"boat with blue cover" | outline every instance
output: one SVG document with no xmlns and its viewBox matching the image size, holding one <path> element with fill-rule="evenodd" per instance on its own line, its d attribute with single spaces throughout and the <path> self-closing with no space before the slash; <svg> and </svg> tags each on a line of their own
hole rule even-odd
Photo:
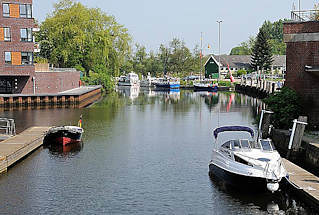
<svg viewBox="0 0 319 215">
<path fill-rule="evenodd" d="M 155 83 L 156 88 L 161 89 L 179 89 L 180 87 L 180 83 L 179 79 L 171 78 L 165 78 Z"/>
</svg>

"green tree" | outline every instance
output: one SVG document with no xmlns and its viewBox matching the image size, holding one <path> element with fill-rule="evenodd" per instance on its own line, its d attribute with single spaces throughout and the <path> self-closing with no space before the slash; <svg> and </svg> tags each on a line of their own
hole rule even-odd
<svg viewBox="0 0 319 215">
<path fill-rule="evenodd" d="M 250 55 L 252 54 L 252 50 L 254 46 L 256 40 L 255 37 L 250 36 L 248 41 L 244 42 L 241 43 L 238 47 L 234 47 L 231 51 L 230 55 Z"/>
<path fill-rule="evenodd" d="M 163 74 L 166 75 L 168 71 L 168 66 L 171 54 L 171 52 L 169 48 L 162 44 L 161 43 L 159 50 L 158 56 L 160 63 L 162 66 L 163 70 Z"/>
<path fill-rule="evenodd" d="M 108 15 L 97 8 L 89 8 L 72 0 L 62 0 L 54 5 L 54 10 L 40 26 L 40 31 L 36 36 L 41 46 L 40 56 L 48 59 L 49 63 L 53 64 L 58 67 L 72 67 L 81 68 L 85 71 L 87 76 L 91 75 L 90 71 L 99 70 L 95 73 L 105 73 L 105 76 L 99 76 L 104 78 L 118 75 L 121 67 L 130 52 L 130 44 L 131 38 L 126 29 L 121 25 L 117 23 L 114 17 Z"/>
<path fill-rule="evenodd" d="M 257 36 L 257 38 L 253 51 L 251 59 L 251 67 L 256 71 L 258 68 L 264 70 L 269 70 L 271 67 L 273 61 L 272 57 L 271 48 L 269 44 L 267 36 L 263 30 L 262 28 L 261 28 Z"/>
<path fill-rule="evenodd" d="M 136 44 L 135 46 L 136 50 L 133 57 L 133 65 L 134 71 L 141 74 L 145 76 L 146 74 L 146 60 L 147 56 L 146 49 L 145 47 L 139 44 Z"/>
<path fill-rule="evenodd" d="M 188 48 L 186 47 L 184 42 L 176 38 L 174 38 L 169 44 L 171 52 L 169 60 L 169 72 L 172 74 L 176 74 L 180 76 L 190 71 L 192 58 L 191 54 Z"/>
</svg>

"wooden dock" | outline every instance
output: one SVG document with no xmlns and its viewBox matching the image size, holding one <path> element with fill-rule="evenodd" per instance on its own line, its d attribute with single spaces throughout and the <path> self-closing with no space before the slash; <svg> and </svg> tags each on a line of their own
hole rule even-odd
<svg viewBox="0 0 319 215">
<path fill-rule="evenodd" d="M 308 203 L 317 208 L 319 208 L 319 177 L 316 176 L 303 169 L 300 167 L 285 159 L 282 159 L 285 167 L 289 175 L 289 179 L 288 182 L 291 186 L 297 195 L 304 199 L 306 203 Z"/>
<path fill-rule="evenodd" d="M 0 173 L 6 172 L 9 167 L 17 162 L 38 148 L 43 144 L 44 135 L 49 129 L 49 127 L 32 127 L 15 136 L 1 142 L 0 143 Z"/>
</svg>

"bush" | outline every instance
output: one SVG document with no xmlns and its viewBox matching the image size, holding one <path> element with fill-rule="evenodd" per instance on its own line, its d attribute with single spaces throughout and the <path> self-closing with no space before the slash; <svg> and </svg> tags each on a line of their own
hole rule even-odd
<svg viewBox="0 0 319 215">
<path fill-rule="evenodd" d="M 264 101 L 270 110 L 271 109 L 274 113 L 272 117 L 273 122 L 274 126 L 278 128 L 287 129 L 291 127 L 292 123 L 293 120 L 297 118 L 301 113 L 301 104 L 300 99 L 296 92 L 293 90 L 287 87 L 283 87 L 281 91 L 272 95 L 265 99 L 264 100 Z"/>
<path fill-rule="evenodd" d="M 247 74 L 248 73 L 244 70 L 238 70 L 237 73 L 237 77 Z"/>
<path fill-rule="evenodd" d="M 107 70 L 105 66 L 101 65 L 97 65 L 94 69 L 94 72 L 91 72 L 89 77 L 85 77 L 82 79 L 86 84 L 93 85 L 102 85 L 104 90 L 108 91 L 112 91 L 114 88 L 114 81 L 111 76 L 111 72 Z"/>
<path fill-rule="evenodd" d="M 229 81 L 219 81 L 218 83 L 218 87 L 219 86 L 231 87 L 231 82 Z"/>
</svg>

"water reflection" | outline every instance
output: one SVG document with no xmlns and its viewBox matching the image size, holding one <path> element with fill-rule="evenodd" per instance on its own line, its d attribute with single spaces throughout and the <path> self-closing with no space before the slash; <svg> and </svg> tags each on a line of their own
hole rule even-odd
<svg viewBox="0 0 319 215">
<path fill-rule="evenodd" d="M 254 210 L 258 211 L 258 214 L 261 214 L 261 210 L 268 214 L 274 214 L 278 215 L 285 214 L 316 214 L 312 213 L 310 208 L 304 205 L 301 201 L 297 199 L 287 190 L 281 190 L 273 194 L 270 192 L 257 192 L 253 190 L 246 190 L 246 191 L 234 189 L 233 187 L 228 186 L 220 180 L 216 178 L 210 177 L 212 189 L 216 189 L 223 194 L 225 199 L 226 197 L 229 201 L 230 196 L 232 201 L 235 206 L 237 202 L 238 203 L 246 205 L 251 205 L 251 214 Z"/>
<path fill-rule="evenodd" d="M 282 192 L 282 196 L 274 197 L 268 194 L 257 194 L 239 193 L 215 182 L 208 177 L 208 166 L 212 145 L 211 131 L 217 124 L 219 112 L 221 124 L 241 124 L 253 127 L 252 121 L 262 106 L 262 102 L 250 97 L 228 92 L 211 93 L 186 91 L 156 91 L 152 89 L 138 89 L 124 88 L 107 95 L 98 103 L 84 109 L 58 109 L 6 111 L 1 112 L 1 117 L 14 118 L 20 131 L 32 126 L 75 124 L 82 113 L 85 132 L 83 136 L 83 144 L 64 147 L 47 147 L 43 150 L 40 149 L 15 166 L 6 174 L 0 177 L 0 200 L 3 204 L 0 208 L 0 214 L 36 214 L 40 211 L 44 214 L 237 214 L 307 214 L 311 210 L 304 212 L 305 207 L 293 198 L 291 194 Z"/>
<path fill-rule="evenodd" d="M 76 143 L 70 144 L 63 146 L 64 145 L 51 144 L 47 144 L 43 146 L 44 149 L 48 149 L 49 153 L 52 155 L 57 157 L 70 158 L 75 156 L 83 150 L 83 146 L 84 146 L 83 142 L 79 142 L 81 143 Z"/>
</svg>

